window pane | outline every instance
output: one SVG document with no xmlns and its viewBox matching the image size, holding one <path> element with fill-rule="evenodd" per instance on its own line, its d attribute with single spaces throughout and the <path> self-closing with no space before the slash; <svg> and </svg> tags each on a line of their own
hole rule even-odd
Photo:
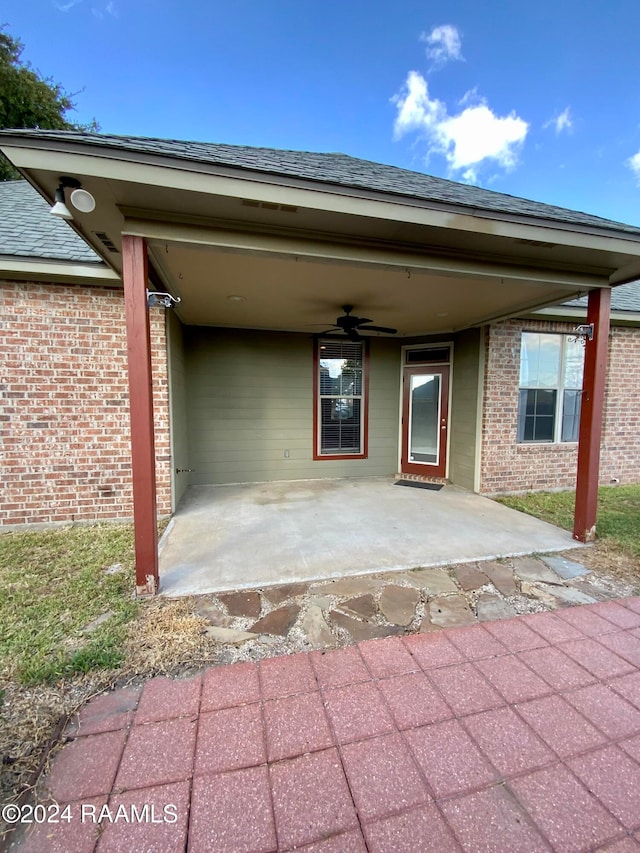
<svg viewBox="0 0 640 853">
<path fill-rule="evenodd" d="M 520 392 L 517 437 L 518 442 L 538 441 L 543 442 L 552 442 L 554 437 L 556 398 L 557 394 L 555 390 L 522 389 Z"/>
<path fill-rule="evenodd" d="M 359 396 L 362 392 L 362 370 L 355 369 L 348 366 L 343 368 L 341 376 L 341 384 L 340 393 L 344 395 Z"/>
<path fill-rule="evenodd" d="M 440 387 L 441 378 L 438 374 L 411 375 L 410 382 L 409 457 L 409 461 L 430 464 L 438 464 L 439 446 L 440 399 L 441 395 Z"/>
<path fill-rule="evenodd" d="M 327 341 L 320 344 L 319 350 L 320 358 L 320 395 L 360 396 L 362 392 L 363 353 L 363 344 L 348 342 L 331 342 Z"/>
<path fill-rule="evenodd" d="M 427 348 L 412 350 L 407 350 L 405 356 L 405 363 L 410 364 L 449 363 L 450 359 L 450 347 Z"/>
<path fill-rule="evenodd" d="M 555 415 L 556 395 L 556 390 L 538 390 L 534 392 L 536 396 L 535 411 L 536 417 L 544 416 L 547 417 L 552 417 Z"/>
<path fill-rule="evenodd" d="M 541 417 L 536 417 L 533 426 L 533 441 L 546 442 L 552 442 L 554 437 L 554 418 L 549 416 L 543 416 Z"/>
<path fill-rule="evenodd" d="M 563 397 L 563 407 L 561 437 L 561 442 L 577 442 L 579 435 L 580 409 L 581 407 L 581 392 L 573 390 L 565 390 Z"/>
<path fill-rule="evenodd" d="M 570 389 L 582 389 L 584 360 L 585 348 L 581 342 L 573 340 L 567 337 L 565 340 L 565 364 L 564 387 Z"/>
<path fill-rule="evenodd" d="M 361 453 L 361 400 L 352 398 L 327 398 L 321 400 L 321 453 L 325 453 L 330 455 L 344 453 Z"/>
<path fill-rule="evenodd" d="M 518 417 L 517 430 L 517 441 L 520 442 L 531 439 L 525 438 L 525 426 L 527 422 L 526 416 L 529 397 L 529 392 L 526 390 L 520 390 L 519 395 Z"/>
<path fill-rule="evenodd" d="M 528 388 L 554 388 L 558 386 L 560 373 L 560 360 L 562 337 L 558 335 L 533 333 L 523 333 L 521 344 L 520 375 L 520 386 Z"/>
</svg>

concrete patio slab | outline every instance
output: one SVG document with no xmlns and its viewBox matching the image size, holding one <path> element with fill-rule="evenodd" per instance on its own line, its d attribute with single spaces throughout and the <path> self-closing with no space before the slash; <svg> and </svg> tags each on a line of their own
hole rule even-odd
<svg viewBox="0 0 640 853">
<path fill-rule="evenodd" d="M 401 570 L 564 550 L 577 546 L 568 532 L 455 486 L 447 486 L 440 491 L 393 488 L 392 477 L 192 487 L 185 496 L 163 540 L 160 555 L 161 594 L 175 596 L 240 589 L 394 570 Z"/>
</svg>

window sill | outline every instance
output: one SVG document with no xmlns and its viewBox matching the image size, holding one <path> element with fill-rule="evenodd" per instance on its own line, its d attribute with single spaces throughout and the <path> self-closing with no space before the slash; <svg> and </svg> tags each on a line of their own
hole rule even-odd
<svg viewBox="0 0 640 853">
<path fill-rule="evenodd" d="M 578 442 L 535 442 L 516 442 L 516 448 L 542 448 L 559 449 L 557 448 L 576 449 L 578 446 Z"/>
<path fill-rule="evenodd" d="M 335 460 L 342 460 L 346 459 L 350 460 L 355 459 L 366 459 L 369 457 L 365 454 L 339 454 L 335 455 L 321 454 L 323 455 L 314 454 L 314 461 Z"/>
</svg>

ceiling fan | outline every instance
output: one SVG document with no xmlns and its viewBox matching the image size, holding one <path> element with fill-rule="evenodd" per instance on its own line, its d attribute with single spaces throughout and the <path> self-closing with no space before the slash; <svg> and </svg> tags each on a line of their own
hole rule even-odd
<svg viewBox="0 0 640 853">
<path fill-rule="evenodd" d="M 390 334 L 396 334 L 397 330 L 393 328 L 371 325 L 372 321 L 368 318 L 363 318 L 351 315 L 354 306 L 350 305 L 342 305 L 344 315 L 337 317 L 336 324 L 325 331 L 316 334 L 316 337 L 325 336 L 331 336 L 333 332 L 342 331 L 351 341 L 359 341 L 363 337 L 358 333 L 361 331 L 367 331 L 380 332 Z"/>
</svg>

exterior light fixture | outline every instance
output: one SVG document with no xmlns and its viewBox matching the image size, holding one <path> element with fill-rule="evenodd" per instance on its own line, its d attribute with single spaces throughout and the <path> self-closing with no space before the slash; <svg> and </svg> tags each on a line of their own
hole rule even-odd
<svg viewBox="0 0 640 853">
<path fill-rule="evenodd" d="M 584 339 L 592 340 L 594 333 L 594 323 L 586 324 L 579 325 L 573 330 L 575 335 Z"/>
<path fill-rule="evenodd" d="M 96 201 L 92 194 L 86 190 L 81 188 L 81 184 L 77 179 L 66 176 L 61 176 L 59 185 L 55 192 L 55 201 L 53 206 L 50 211 L 51 214 L 68 220 L 73 219 L 73 215 L 66 204 L 65 193 L 65 189 L 71 189 L 70 200 L 73 206 L 79 211 L 83 213 L 90 213 L 96 208 Z"/>
<path fill-rule="evenodd" d="M 75 188 L 70 195 L 70 200 L 73 206 L 79 211 L 83 213 L 92 213 L 96 206 L 96 201 L 92 194 L 83 188 Z"/>
<path fill-rule="evenodd" d="M 73 219 L 73 216 L 66 205 L 64 187 L 65 186 L 61 183 L 55 191 L 55 201 L 50 211 L 51 215 L 53 215 L 68 220 Z"/>
<path fill-rule="evenodd" d="M 180 297 L 175 297 L 168 292 L 158 291 L 149 291 L 147 288 L 147 307 L 149 308 L 159 306 L 165 308 L 170 308 L 177 304 L 181 301 Z"/>
<path fill-rule="evenodd" d="M 586 346 L 587 341 L 592 341 L 594 336 L 594 323 L 584 324 L 579 325 L 573 329 L 573 336 L 568 339 L 572 342 L 578 342 L 585 346 Z"/>
</svg>

